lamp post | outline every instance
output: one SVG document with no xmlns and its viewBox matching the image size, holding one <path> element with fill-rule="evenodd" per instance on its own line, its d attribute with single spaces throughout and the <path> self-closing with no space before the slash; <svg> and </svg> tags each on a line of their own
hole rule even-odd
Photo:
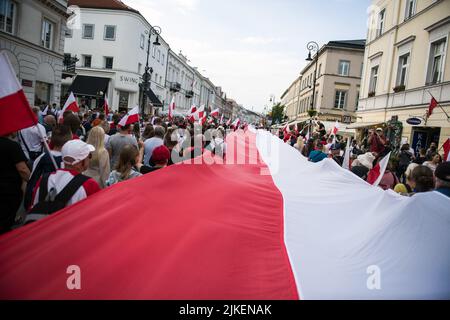
<svg viewBox="0 0 450 320">
<path fill-rule="evenodd" d="M 149 32 L 147 53 L 147 57 L 145 70 L 143 75 L 142 90 L 141 114 L 141 118 L 144 119 L 145 111 L 145 107 L 147 103 L 147 95 L 150 90 L 150 83 L 153 71 L 153 68 L 149 67 L 149 60 L 151 45 L 151 39 L 152 35 L 156 35 L 156 38 L 152 45 L 159 46 L 161 45 L 159 41 L 159 36 L 161 33 L 161 28 L 157 26 L 152 26 Z"/>
<path fill-rule="evenodd" d="M 313 79 L 313 91 L 311 104 L 310 117 L 311 117 L 310 122 L 310 138 L 312 135 L 312 120 L 315 103 L 316 95 L 316 87 L 317 75 L 318 61 L 320 48 L 318 44 L 316 42 L 312 41 L 307 44 L 307 48 L 309 52 L 306 61 L 311 62 L 313 61 L 312 56 L 312 51 L 316 51 L 315 64 L 315 69 Z"/>
</svg>

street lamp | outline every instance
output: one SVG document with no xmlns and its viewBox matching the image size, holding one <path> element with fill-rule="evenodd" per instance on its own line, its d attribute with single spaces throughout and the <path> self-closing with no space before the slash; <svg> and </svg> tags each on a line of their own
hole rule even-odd
<svg viewBox="0 0 450 320">
<path fill-rule="evenodd" d="M 147 95 L 150 90 L 150 83 L 153 71 L 153 68 L 149 67 L 149 60 L 151 45 L 151 39 L 152 35 L 156 35 L 156 38 L 152 45 L 159 46 L 161 45 L 159 41 L 159 36 L 161 33 L 161 28 L 158 26 L 152 26 L 149 32 L 145 32 L 149 34 L 148 40 L 147 57 L 145 70 L 143 76 L 142 91 L 143 97 L 142 95 L 141 114 L 141 118 L 144 119 L 145 111 L 145 107 L 147 103 Z"/>
<path fill-rule="evenodd" d="M 309 51 L 308 56 L 305 61 L 311 62 L 313 61 L 312 56 L 312 51 L 316 51 L 315 64 L 315 68 L 313 80 L 313 92 L 311 104 L 310 118 L 310 136 L 312 136 L 312 118 L 314 113 L 314 109 L 316 96 L 316 89 L 317 73 L 319 54 L 320 48 L 319 46 L 316 42 L 312 41 L 307 44 L 307 50 Z"/>
</svg>

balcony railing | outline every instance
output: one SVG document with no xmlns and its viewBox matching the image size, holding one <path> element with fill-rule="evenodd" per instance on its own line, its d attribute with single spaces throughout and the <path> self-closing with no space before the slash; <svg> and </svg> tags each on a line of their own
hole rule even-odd
<svg viewBox="0 0 450 320">
<path fill-rule="evenodd" d="M 177 92 L 181 91 L 181 84 L 176 82 L 174 82 L 170 84 L 170 91 L 173 92 Z"/>
<path fill-rule="evenodd" d="M 194 93 L 191 89 L 190 91 L 186 91 L 185 96 L 187 98 L 192 98 L 194 95 Z"/>
<path fill-rule="evenodd" d="M 74 74 L 75 74 L 76 70 L 76 64 L 79 60 L 76 56 L 74 57 L 70 56 L 70 54 L 66 54 L 64 55 L 63 66 L 63 72 Z"/>
</svg>

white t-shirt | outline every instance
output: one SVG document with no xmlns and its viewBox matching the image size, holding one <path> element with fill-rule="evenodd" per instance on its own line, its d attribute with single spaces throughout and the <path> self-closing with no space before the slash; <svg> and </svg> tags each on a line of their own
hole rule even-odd
<svg viewBox="0 0 450 320">
<path fill-rule="evenodd" d="M 26 156 L 29 158 L 27 147 L 30 151 L 35 152 L 39 152 L 43 151 L 42 146 L 43 141 L 42 137 L 47 137 L 46 131 L 44 125 L 38 124 L 35 126 L 24 129 L 20 131 L 19 139 L 23 150 Z"/>
</svg>

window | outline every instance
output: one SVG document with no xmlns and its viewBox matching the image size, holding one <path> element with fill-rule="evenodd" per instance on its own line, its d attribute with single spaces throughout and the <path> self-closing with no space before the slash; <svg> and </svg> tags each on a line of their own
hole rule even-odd
<svg viewBox="0 0 450 320">
<path fill-rule="evenodd" d="M 349 75 L 350 61 L 346 61 L 342 60 L 339 63 L 339 67 L 338 74 L 342 76 L 347 76 Z"/>
<path fill-rule="evenodd" d="M 319 65 L 318 73 L 318 77 L 322 76 L 321 75 L 322 64 Z"/>
<path fill-rule="evenodd" d="M 155 58 L 156 54 L 156 46 L 153 46 L 152 51 L 152 57 Z"/>
<path fill-rule="evenodd" d="M 156 57 L 158 62 L 160 62 L 160 55 L 161 53 L 159 49 L 158 48 Z"/>
<path fill-rule="evenodd" d="M 407 0 L 406 2 L 405 19 L 406 20 L 410 19 L 413 15 L 414 16 L 416 8 L 416 0 Z"/>
<path fill-rule="evenodd" d="M 162 54 L 162 57 L 161 62 L 164 67 L 165 64 L 165 54 Z"/>
<path fill-rule="evenodd" d="M 83 27 L 83 33 L 82 35 L 83 39 L 94 39 L 94 25 L 90 24 L 84 24 Z"/>
<path fill-rule="evenodd" d="M 141 35 L 140 42 L 140 48 L 143 49 L 145 48 L 145 37 L 142 33 Z"/>
<path fill-rule="evenodd" d="M 356 100 L 355 110 L 358 110 L 359 102 L 360 95 L 360 91 L 357 91 Z"/>
<path fill-rule="evenodd" d="M 379 66 L 376 66 L 371 69 L 371 74 L 369 88 L 369 93 L 375 93 L 376 91 L 378 76 L 378 72 Z"/>
<path fill-rule="evenodd" d="M 69 28 L 66 28 L 65 33 L 65 37 L 68 38 L 72 38 L 73 34 L 73 30 Z"/>
<path fill-rule="evenodd" d="M 0 0 L 0 30 L 8 33 L 12 34 L 14 30 L 16 7 L 15 3 L 9 0 Z"/>
<path fill-rule="evenodd" d="M 114 41 L 116 36 L 116 26 L 107 25 L 105 26 L 104 35 L 104 40 L 107 40 Z"/>
<path fill-rule="evenodd" d="M 113 69 L 113 57 L 105 57 L 105 69 Z"/>
<path fill-rule="evenodd" d="M 92 56 L 90 55 L 84 55 L 82 56 L 83 62 L 83 67 L 87 68 L 91 68 L 92 58 Z"/>
<path fill-rule="evenodd" d="M 335 100 L 335 104 L 334 107 L 340 109 L 344 109 L 346 102 L 347 91 L 340 90 L 336 90 Z"/>
<path fill-rule="evenodd" d="M 45 19 L 44 18 L 42 25 L 41 44 L 43 46 L 48 49 L 52 49 L 53 43 L 53 31 L 54 27 L 52 23 Z"/>
<path fill-rule="evenodd" d="M 446 42 L 446 38 L 436 41 L 431 44 L 430 53 L 430 58 L 428 70 L 428 81 L 427 79 L 428 84 L 434 84 L 439 83 L 443 80 L 443 76 L 445 56 Z"/>
<path fill-rule="evenodd" d="M 138 74 L 141 74 L 142 68 L 142 64 L 140 63 L 138 63 Z"/>
<path fill-rule="evenodd" d="M 378 37 L 382 35 L 384 31 L 384 27 L 385 21 L 386 10 L 384 9 L 379 13 L 378 17 L 378 21 L 377 36 Z"/>
<path fill-rule="evenodd" d="M 406 86 L 406 81 L 407 73 L 409 65 L 410 55 L 411 54 L 407 53 L 399 57 L 398 67 L 397 76 L 397 80 L 396 85 L 399 86 Z"/>
</svg>

